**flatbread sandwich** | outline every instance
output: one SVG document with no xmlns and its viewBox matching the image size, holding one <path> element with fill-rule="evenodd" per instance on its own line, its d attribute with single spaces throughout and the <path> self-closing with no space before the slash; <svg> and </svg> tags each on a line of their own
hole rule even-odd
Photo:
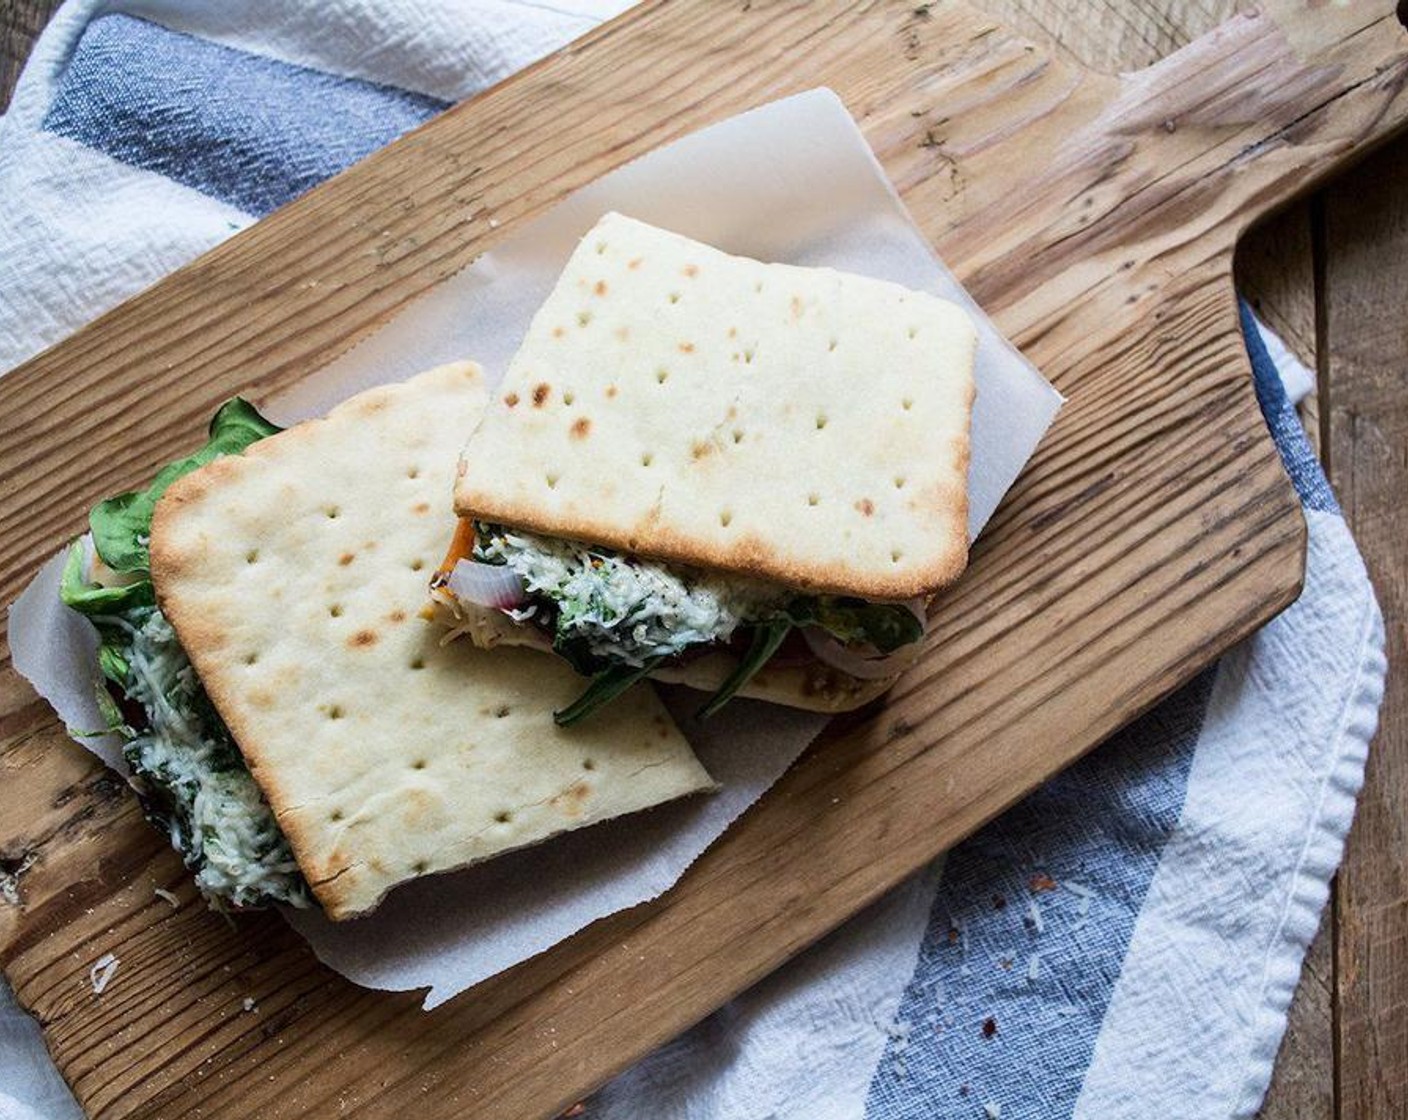
<svg viewBox="0 0 1408 1120">
<path fill-rule="evenodd" d="M 432 586 L 457 632 L 482 646 L 525 645 L 555 652 L 592 683 L 557 719 L 571 724 L 648 676 L 710 691 L 707 716 L 736 694 L 832 712 L 856 707 L 886 691 L 921 648 L 926 600 L 963 571 L 967 557 L 967 477 L 976 329 L 965 311 L 953 303 L 871 278 L 744 259 L 618 214 L 607 214 L 582 238 L 463 450 L 454 496 L 460 526 Z"/>
<path fill-rule="evenodd" d="M 551 707 L 568 702 L 579 686 L 572 671 L 525 652 L 487 654 L 466 643 L 443 644 L 443 630 L 425 621 L 426 579 L 436 566 L 462 433 L 476 423 L 486 400 L 481 372 L 461 362 L 358 395 L 320 419 L 280 432 L 243 401 L 231 401 L 215 417 L 208 446 L 162 471 L 148 489 L 104 502 L 92 512 L 92 549 L 81 541 L 71 554 L 61 594 L 97 626 L 110 727 L 119 733 L 145 811 L 170 836 L 207 896 L 222 905 L 319 904 L 333 920 L 367 912 L 397 883 L 473 863 L 569 830 L 713 786 L 655 695 L 639 691 L 593 727 L 564 732 L 552 722 Z"/>
</svg>

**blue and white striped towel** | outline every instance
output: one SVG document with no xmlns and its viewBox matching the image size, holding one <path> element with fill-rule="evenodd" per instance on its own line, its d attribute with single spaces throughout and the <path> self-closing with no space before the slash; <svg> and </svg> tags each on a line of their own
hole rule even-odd
<svg viewBox="0 0 1408 1120">
<path fill-rule="evenodd" d="M 1220 1118 L 1253 1114 L 1266 1088 L 1305 948 L 1313 935 L 1351 818 L 1385 676 L 1382 621 L 1362 564 L 1255 325 L 1244 322 L 1260 402 L 1310 523 L 1306 589 L 1297 604 L 1162 705 L 814 949 L 607 1087 L 587 1105 L 590 1117 L 853 1118 Z M 564 42 L 622 6 L 618 0 L 430 0 L 410 7 L 383 0 L 116 0 L 72 0 L 43 35 L 0 129 L 0 367 L 3 371 L 397 134 Z M 76 1116 L 75 1106 L 38 1046 L 36 1030 L 5 993 L 0 1001 L 0 1120 Z"/>
</svg>

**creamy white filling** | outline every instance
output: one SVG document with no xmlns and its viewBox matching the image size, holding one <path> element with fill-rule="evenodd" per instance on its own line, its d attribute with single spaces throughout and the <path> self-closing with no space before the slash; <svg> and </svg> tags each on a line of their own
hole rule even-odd
<svg viewBox="0 0 1408 1120">
<path fill-rule="evenodd" d="M 127 695 L 143 706 L 150 727 L 131 735 L 124 751 L 135 772 L 151 786 L 162 788 L 171 803 L 162 810 L 168 822 L 171 842 L 186 859 L 202 892 L 244 906 L 276 901 L 302 907 L 310 904 L 307 891 L 288 845 L 265 799 L 224 730 L 207 727 L 202 708 L 209 705 L 197 676 L 168 621 L 156 608 L 145 608 L 120 619 L 103 620 L 119 623 L 129 636 Z"/>
<path fill-rule="evenodd" d="M 760 582 L 685 571 L 660 562 L 621 556 L 572 542 L 525 533 L 496 529 L 480 534 L 475 553 L 480 560 L 508 565 L 520 578 L 529 592 L 551 598 L 558 610 L 557 632 L 565 638 L 580 638 L 593 655 L 637 667 L 657 656 L 673 656 L 696 644 L 727 641 L 739 625 L 763 616 L 789 596 L 782 588 Z"/>
</svg>

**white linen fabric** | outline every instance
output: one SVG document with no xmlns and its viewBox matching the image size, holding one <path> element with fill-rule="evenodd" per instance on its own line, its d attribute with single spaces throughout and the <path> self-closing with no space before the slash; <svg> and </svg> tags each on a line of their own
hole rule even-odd
<svg viewBox="0 0 1408 1120">
<path fill-rule="evenodd" d="M 1287 400 L 1311 388 L 1288 354 L 1243 316 L 1261 407 L 1305 508 L 1310 538 L 1305 592 L 1294 606 L 1164 704 L 813 949 L 609 1085 L 587 1104 L 590 1117 L 782 1118 L 1023 1117 L 1249 1117 L 1265 1092 L 1296 979 L 1349 827 L 1384 684 L 1383 624 L 1361 561 Z M 286 0 L 71 0 L 41 36 L 0 130 L 0 368 L 7 370 L 287 200 L 450 104 L 495 82 L 623 8 L 619 0 L 423 0 L 333 0 L 313 6 Z M 56 1120 L 80 1115 L 29 1020 L 0 983 L 0 1120 Z"/>
</svg>

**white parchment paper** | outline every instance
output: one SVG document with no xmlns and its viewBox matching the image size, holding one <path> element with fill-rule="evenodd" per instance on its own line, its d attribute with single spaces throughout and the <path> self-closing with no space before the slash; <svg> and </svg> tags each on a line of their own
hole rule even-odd
<svg viewBox="0 0 1408 1120">
<path fill-rule="evenodd" d="M 615 210 L 736 252 L 765 260 L 832 266 L 939 294 L 965 304 L 980 325 L 970 480 L 970 535 L 976 536 L 1033 452 L 1062 399 L 995 329 L 936 257 L 907 214 L 841 101 L 829 90 L 815 90 L 742 114 L 657 150 L 580 191 L 408 307 L 364 343 L 263 407 L 282 424 L 318 415 L 364 387 L 404 379 L 441 362 L 472 357 L 496 383 L 580 236 L 606 211 Z M 704 764 L 722 785 L 721 792 L 583 830 L 461 872 L 421 880 L 399 888 L 370 917 L 336 925 L 316 913 L 288 911 L 287 917 L 323 961 L 360 985 L 391 990 L 426 989 L 426 1009 L 564 939 L 594 920 L 653 898 L 670 887 L 700 853 L 792 763 L 825 723 L 822 717 L 747 701 L 736 702 L 705 726 L 688 719 L 698 694 L 666 689 L 664 694 Z M 10 609 L 9 638 L 16 667 L 76 731 L 101 726 L 93 692 L 98 678 L 91 627 L 57 602 L 61 558 L 47 565 Z M 78 740 L 121 770 L 112 738 Z"/>
</svg>

